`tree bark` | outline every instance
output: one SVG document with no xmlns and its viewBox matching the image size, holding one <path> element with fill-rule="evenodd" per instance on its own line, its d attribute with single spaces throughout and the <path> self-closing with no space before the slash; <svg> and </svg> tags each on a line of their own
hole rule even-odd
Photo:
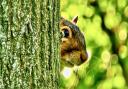
<svg viewBox="0 0 128 89">
<path fill-rule="evenodd" d="M 59 72 L 60 68 L 59 63 L 60 58 L 59 37 L 60 37 L 59 30 L 59 15 L 60 1 L 58 0 L 0 0 L 0 89 L 59 89 Z"/>
</svg>

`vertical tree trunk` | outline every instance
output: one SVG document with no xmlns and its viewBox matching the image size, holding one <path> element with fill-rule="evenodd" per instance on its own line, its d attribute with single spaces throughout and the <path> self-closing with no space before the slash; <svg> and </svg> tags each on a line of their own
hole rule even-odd
<svg viewBox="0 0 128 89">
<path fill-rule="evenodd" d="M 60 59 L 59 46 L 59 0 L 0 0 L 0 89 L 59 89 L 59 60 Z"/>
</svg>

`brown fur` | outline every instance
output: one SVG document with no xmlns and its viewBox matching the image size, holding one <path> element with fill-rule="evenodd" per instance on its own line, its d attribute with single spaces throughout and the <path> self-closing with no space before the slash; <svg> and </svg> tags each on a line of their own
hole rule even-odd
<svg viewBox="0 0 128 89">
<path fill-rule="evenodd" d="M 69 32 L 69 37 L 62 37 L 61 40 L 61 61 L 67 66 L 69 66 L 80 65 L 86 61 L 88 56 L 87 57 L 86 47 L 85 40 L 84 36 L 76 25 L 72 22 L 68 21 L 63 18 L 61 18 L 60 23 L 60 30 L 62 33 L 64 28 L 68 30 Z M 76 24 L 77 21 L 76 21 L 78 18 L 74 20 Z"/>
</svg>

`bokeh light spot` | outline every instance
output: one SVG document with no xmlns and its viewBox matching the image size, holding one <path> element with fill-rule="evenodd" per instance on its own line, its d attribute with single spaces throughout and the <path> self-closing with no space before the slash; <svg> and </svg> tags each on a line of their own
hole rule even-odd
<svg viewBox="0 0 128 89">
<path fill-rule="evenodd" d="M 122 41 L 126 40 L 127 36 L 127 31 L 125 30 L 119 30 L 119 37 L 121 41 L 122 39 Z"/>
<path fill-rule="evenodd" d="M 128 50 L 126 46 L 124 45 L 120 47 L 119 50 L 119 55 L 122 59 L 126 57 L 127 57 L 128 53 Z"/>
<path fill-rule="evenodd" d="M 65 78 L 69 78 L 71 75 L 71 69 L 67 67 L 65 67 L 62 72 L 62 73 Z"/>
</svg>

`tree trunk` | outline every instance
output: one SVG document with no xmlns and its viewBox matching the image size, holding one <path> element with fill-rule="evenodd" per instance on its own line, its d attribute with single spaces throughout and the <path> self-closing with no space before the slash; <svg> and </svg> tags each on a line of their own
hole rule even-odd
<svg viewBox="0 0 128 89">
<path fill-rule="evenodd" d="M 60 9 L 59 4 L 60 0 L 0 0 L 0 89 L 59 89 L 59 61 L 60 57 L 59 42 L 59 7 Z"/>
</svg>

